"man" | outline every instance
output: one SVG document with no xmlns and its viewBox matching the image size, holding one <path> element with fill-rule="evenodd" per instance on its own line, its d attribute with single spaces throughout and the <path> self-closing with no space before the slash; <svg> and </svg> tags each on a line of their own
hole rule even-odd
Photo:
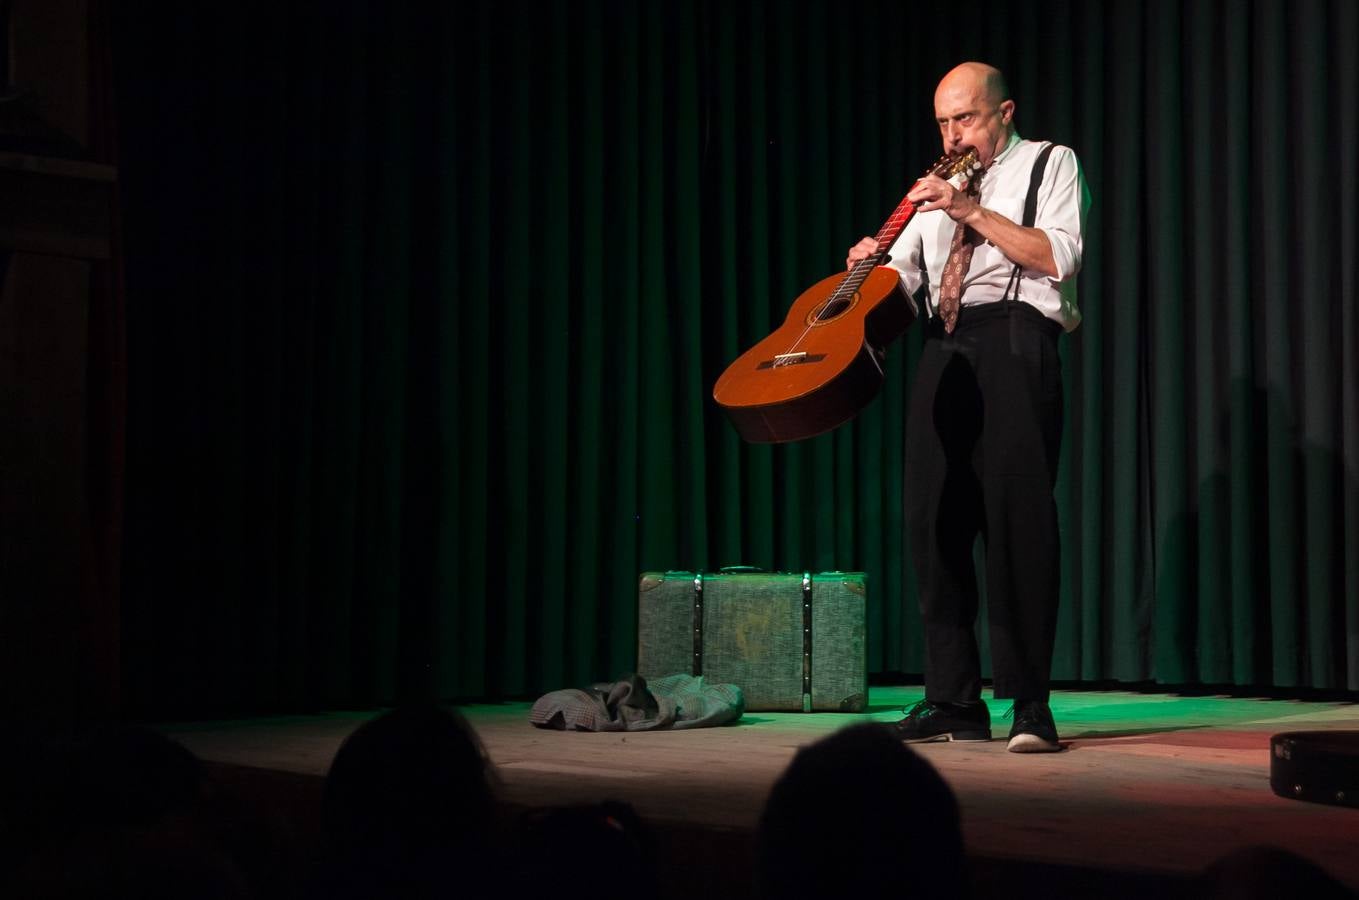
<svg viewBox="0 0 1359 900">
<path fill-rule="evenodd" d="M 1020 139 L 1014 125 L 1015 106 L 999 70 L 973 61 L 950 71 L 939 84 L 933 102 L 945 152 L 956 157 L 975 149 L 982 173 L 958 187 L 932 175 L 924 178 L 907 194 L 919 211 L 891 248 L 891 266 L 899 270 L 907 295 L 927 302 L 926 340 L 909 402 L 906 456 L 906 514 L 910 546 L 919 581 L 925 636 L 926 696 L 894 727 L 902 741 L 990 740 L 992 723 L 981 693 L 980 663 L 973 629 L 979 601 L 971 548 L 978 533 L 984 536 L 995 697 L 1014 700 L 1008 750 L 1039 753 L 1061 749 L 1048 701 L 1058 593 L 1058 532 L 1053 495 L 1062 422 L 1062 390 L 1056 338 L 1080 324 L 1073 282 L 1080 267 L 1084 224 L 1090 200 L 1076 156 L 1069 148 L 1052 146 L 1039 186 L 1033 228 L 1021 224 L 1035 162 L 1046 145 Z M 865 238 L 849 250 L 849 266 L 879 250 L 872 238 Z"/>
</svg>

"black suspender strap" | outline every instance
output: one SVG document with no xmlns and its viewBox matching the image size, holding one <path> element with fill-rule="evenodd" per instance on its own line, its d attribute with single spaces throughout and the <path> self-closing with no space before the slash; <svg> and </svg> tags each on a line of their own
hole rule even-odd
<svg viewBox="0 0 1359 900">
<path fill-rule="evenodd" d="M 1034 162 L 1023 213 L 1022 226 L 1028 228 L 1034 227 L 1036 219 L 1037 197 L 1043 178 L 1048 158 L 1055 144 L 1049 142 L 1039 153 Z M 1017 263 L 1013 269 L 1002 301 L 1013 299 L 1017 300 L 1017 289 L 1022 269 Z"/>
<path fill-rule="evenodd" d="M 1040 152 L 1034 162 L 1030 183 L 1025 203 L 1022 223 L 1024 227 L 1033 227 L 1036 217 L 1037 198 L 1038 190 L 1042 182 L 1048 158 L 1055 144 L 1049 143 Z"/>
</svg>

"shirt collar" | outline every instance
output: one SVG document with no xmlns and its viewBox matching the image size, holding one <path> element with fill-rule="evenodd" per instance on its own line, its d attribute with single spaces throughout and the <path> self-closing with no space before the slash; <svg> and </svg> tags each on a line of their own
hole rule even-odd
<svg viewBox="0 0 1359 900">
<path fill-rule="evenodd" d="M 1023 142 L 1017 131 L 1012 133 L 1004 150 L 993 160 L 991 165 L 988 170 L 1004 163 L 1007 158 L 1018 145 Z"/>
</svg>

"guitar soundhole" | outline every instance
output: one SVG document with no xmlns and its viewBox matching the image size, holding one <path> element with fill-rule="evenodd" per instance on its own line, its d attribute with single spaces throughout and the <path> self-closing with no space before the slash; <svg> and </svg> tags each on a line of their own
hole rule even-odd
<svg viewBox="0 0 1359 900">
<path fill-rule="evenodd" d="M 808 326 L 814 326 L 827 324 L 835 320 L 857 304 L 860 298 L 860 292 L 856 291 L 850 298 L 834 298 L 818 309 L 814 309 L 808 316 L 807 322 Z"/>
</svg>

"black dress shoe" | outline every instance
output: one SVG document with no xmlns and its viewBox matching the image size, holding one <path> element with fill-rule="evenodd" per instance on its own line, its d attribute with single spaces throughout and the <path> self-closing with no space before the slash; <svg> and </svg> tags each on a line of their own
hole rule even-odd
<svg viewBox="0 0 1359 900">
<path fill-rule="evenodd" d="M 922 700 L 911 708 L 905 717 L 892 727 L 902 742 L 913 743 L 939 741 L 982 742 L 991 740 L 991 733 L 989 712 L 984 702 L 979 701 L 974 704 L 960 704 Z"/>
<path fill-rule="evenodd" d="M 1014 715 L 1007 748 L 1010 752 L 1025 753 L 1056 752 L 1061 750 L 1055 723 L 1048 703 L 1041 701 L 1015 701 L 1007 715 Z"/>
</svg>

